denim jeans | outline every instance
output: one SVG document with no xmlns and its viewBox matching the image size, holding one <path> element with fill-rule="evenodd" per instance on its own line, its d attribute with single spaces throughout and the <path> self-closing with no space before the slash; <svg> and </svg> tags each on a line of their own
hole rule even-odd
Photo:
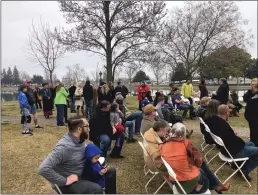
<svg viewBox="0 0 258 195">
<path fill-rule="evenodd" d="M 74 96 L 70 98 L 70 111 L 75 111 L 75 96 Z"/>
<path fill-rule="evenodd" d="M 200 194 L 206 192 L 209 188 L 209 190 L 213 190 L 217 188 L 220 183 L 220 181 L 218 179 L 209 168 L 205 162 L 203 160 L 202 166 L 200 168 L 200 177 L 199 184 L 203 186 L 200 191 L 194 191 L 190 193 L 193 194 Z"/>
<path fill-rule="evenodd" d="M 104 134 L 103 134 L 101 135 L 100 136 L 100 142 L 99 146 L 101 150 L 103 153 L 103 157 L 106 157 L 107 156 L 107 152 L 109 149 L 111 145 L 111 142 L 113 140 L 117 140 L 116 137 L 117 139 L 116 133 L 113 137 L 112 140 L 110 138 L 110 137 Z M 118 144 L 116 142 L 115 145 L 111 152 L 112 155 L 119 156 L 121 152 L 123 145 L 124 139 L 124 135 L 122 135 L 120 141 L 119 147 L 115 146 Z"/>
<path fill-rule="evenodd" d="M 180 105 L 179 103 L 178 109 L 183 110 L 184 110 L 183 117 L 187 116 L 186 115 L 188 110 L 190 110 L 190 116 L 193 116 L 193 112 L 194 110 L 193 106 L 189 104 L 185 104 L 181 103 Z"/>
<path fill-rule="evenodd" d="M 134 123 L 131 121 L 126 121 L 125 123 L 125 127 L 128 127 L 129 133 L 128 132 L 129 136 L 129 140 L 130 139 L 134 137 L 134 132 L 135 134 L 134 129 Z"/>
<path fill-rule="evenodd" d="M 142 116 L 142 112 L 133 112 L 135 113 L 131 113 L 127 118 L 126 121 L 134 121 L 135 119 L 135 132 L 140 132 L 141 122 L 143 117 Z"/>
<path fill-rule="evenodd" d="M 56 104 L 57 115 L 56 118 L 57 122 L 57 126 L 62 125 L 64 125 L 64 113 L 65 105 L 63 104 Z"/>
<path fill-rule="evenodd" d="M 231 156 L 234 158 L 242 158 L 249 157 L 249 159 L 244 165 L 242 168 L 243 173 L 247 175 L 253 170 L 257 167 L 258 167 L 258 149 L 253 142 L 246 142 L 244 148 L 238 153 L 234 155 Z"/>
<path fill-rule="evenodd" d="M 93 102 L 93 100 L 85 100 L 86 107 L 85 112 L 86 118 L 89 120 L 91 116 L 92 112 Z"/>
</svg>

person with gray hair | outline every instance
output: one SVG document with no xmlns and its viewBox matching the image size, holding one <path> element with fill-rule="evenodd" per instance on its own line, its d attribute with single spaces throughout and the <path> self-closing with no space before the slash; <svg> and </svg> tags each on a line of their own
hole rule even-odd
<svg viewBox="0 0 258 195">
<path fill-rule="evenodd" d="M 228 191 L 230 187 L 229 183 L 222 184 L 218 179 L 212 172 L 204 161 L 203 161 L 201 156 L 199 156 L 198 151 L 190 142 L 186 137 L 186 128 L 184 124 L 180 123 L 175 123 L 172 127 L 169 134 L 169 139 L 163 140 L 163 144 L 160 144 L 160 154 L 173 169 L 177 176 L 177 179 L 180 183 L 186 192 L 192 194 L 203 193 L 207 191 L 207 189 L 211 190 L 215 190 L 217 193 L 221 193 L 223 191 Z M 173 182 L 172 177 L 168 178 Z"/>
</svg>

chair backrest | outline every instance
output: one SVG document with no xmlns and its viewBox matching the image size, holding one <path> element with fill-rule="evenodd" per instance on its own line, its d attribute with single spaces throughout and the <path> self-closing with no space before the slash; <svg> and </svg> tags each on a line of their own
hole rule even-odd
<svg viewBox="0 0 258 195">
<path fill-rule="evenodd" d="M 209 134 L 211 132 L 210 128 L 208 126 L 203 120 L 200 116 L 199 119 L 201 123 L 205 128 L 205 129 Z"/>
<path fill-rule="evenodd" d="M 145 156 L 149 156 L 149 155 L 144 146 L 142 142 L 140 141 L 138 141 L 138 142 L 141 147 L 143 151 Z"/>
<path fill-rule="evenodd" d="M 214 141 L 219 145 L 223 147 L 225 147 L 224 143 L 222 139 L 211 132 L 209 132 Z"/>
<path fill-rule="evenodd" d="M 144 137 L 141 131 L 140 134 L 144 140 Z"/>
<path fill-rule="evenodd" d="M 163 157 L 161 157 L 162 160 L 164 164 L 167 169 L 168 173 L 176 182 L 184 194 L 187 194 L 181 185 L 178 181 L 176 177 L 176 175 L 171 166 L 165 161 Z"/>
</svg>

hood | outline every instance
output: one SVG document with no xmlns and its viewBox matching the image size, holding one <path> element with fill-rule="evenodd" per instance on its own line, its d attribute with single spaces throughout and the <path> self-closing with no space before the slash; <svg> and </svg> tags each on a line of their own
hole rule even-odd
<svg viewBox="0 0 258 195">
<path fill-rule="evenodd" d="M 144 134 L 144 138 L 147 142 L 155 144 L 159 144 L 163 143 L 157 134 L 153 129 L 152 127 L 151 129 L 145 132 Z"/>
<path fill-rule="evenodd" d="M 99 154 L 102 154 L 102 152 L 96 145 L 92 144 L 88 144 L 85 149 L 85 153 L 86 157 L 87 160 L 91 160 L 92 158 L 93 157 Z"/>
</svg>

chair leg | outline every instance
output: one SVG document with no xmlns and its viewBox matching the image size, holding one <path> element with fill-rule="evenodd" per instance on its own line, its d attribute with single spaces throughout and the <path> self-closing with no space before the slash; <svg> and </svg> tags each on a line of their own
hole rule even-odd
<svg viewBox="0 0 258 195">
<path fill-rule="evenodd" d="M 164 181 L 161 185 L 155 192 L 154 194 L 158 194 L 157 193 L 166 183 L 166 181 Z"/>
<path fill-rule="evenodd" d="M 214 173 L 215 176 L 220 180 L 217 175 L 217 172 L 228 162 L 224 162 Z"/>
<path fill-rule="evenodd" d="M 206 153 L 204 156 L 204 157 L 207 163 L 208 161 L 207 156 L 215 147 L 215 145 L 213 145 L 211 149 L 207 152 Z"/>
<path fill-rule="evenodd" d="M 145 188 L 145 189 L 148 195 L 148 191 L 147 188 L 149 183 L 153 180 L 156 175 L 158 175 L 158 173 L 154 173 L 154 174 L 148 182 L 146 183 Z"/>
<path fill-rule="evenodd" d="M 219 155 L 219 151 L 214 157 L 209 160 L 206 164 L 208 164 Z"/>
<path fill-rule="evenodd" d="M 149 168 L 146 172 L 147 165 L 144 165 L 144 171 L 145 177 L 149 172 Z"/>
</svg>

